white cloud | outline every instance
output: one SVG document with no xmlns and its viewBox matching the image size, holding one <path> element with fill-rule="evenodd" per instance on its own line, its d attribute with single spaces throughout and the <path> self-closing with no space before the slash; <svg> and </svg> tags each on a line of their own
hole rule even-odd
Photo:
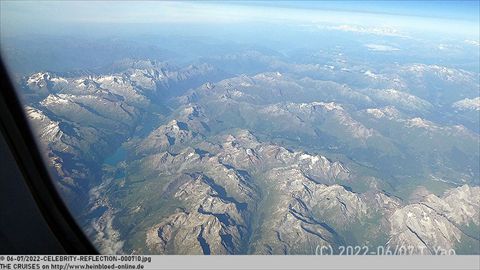
<svg viewBox="0 0 480 270">
<path fill-rule="evenodd" d="M 467 44 L 469 44 L 475 46 L 480 46 L 480 42 L 479 41 L 471 40 L 467 40 L 463 41 Z"/>
<path fill-rule="evenodd" d="M 333 30 L 343 31 L 348 32 L 352 32 L 365 34 L 369 34 L 385 36 L 405 37 L 409 37 L 398 30 L 396 28 L 390 27 L 367 27 L 356 25 L 348 25 L 344 24 L 342 25 L 325 27 L 326 29 Z"/>
<path fill-rule="evenodd" d="M 383 52 L 396 51 L 401 50 L 398 48 L 386 45 L 376 44 L 365 44 L 364 46 L 368 48 L 369 50 L 374 51 L 379 51 Z"/>
</svg>

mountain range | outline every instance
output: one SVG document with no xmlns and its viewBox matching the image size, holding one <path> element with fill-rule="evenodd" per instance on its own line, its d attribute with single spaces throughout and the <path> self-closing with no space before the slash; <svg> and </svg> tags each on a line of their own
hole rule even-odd
<svg viewBox="0 0 480 270">
<path fill-rule="evenodd" d="M 23 77 L 17 83 L 24 96 L 26 113 L 38 138 L 57 186 L 82 227 L 102 253 L 135 254 L 314 254 L 318 246 L 331 246 L 337 253 L 342 246 L 365 246 L 376 250 L 379 246 L 400 252 L 397 247 L 414 246 L 412 253 L 438 254 L 438 250 L 455 250 L 457 254 L 480 254 L 480 172 L 478 100 L 479 76 L 473 72 L 436 65 L 418 64 L 398 64 L 382 68 L 337 64 L 322 65 L 308 62 L 292 62 L 279 55 L 252 50 L 204 58 L 197 62 L 181 66 L 154 60 L 125 59 L 111 64 L 110 72 L 89 72 L 70 74 L 39 72 Z"/>
</svg>

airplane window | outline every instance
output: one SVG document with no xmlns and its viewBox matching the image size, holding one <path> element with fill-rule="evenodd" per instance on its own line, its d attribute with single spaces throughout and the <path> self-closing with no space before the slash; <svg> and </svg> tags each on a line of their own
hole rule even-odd
<svg viewBox="0 0 480 270">
<path fill-rule="evenodd" d="M 57 189 L 75 220 L 96 249 L 102 254 L 229 255 L 324 255 L 329 254 L 352 255 L 367 254 L 480 255 L 480 38 L 478 1 L 427 1 L 215 2 L 51 2 L 1 1 L 1 55 Z"/>
</svg>

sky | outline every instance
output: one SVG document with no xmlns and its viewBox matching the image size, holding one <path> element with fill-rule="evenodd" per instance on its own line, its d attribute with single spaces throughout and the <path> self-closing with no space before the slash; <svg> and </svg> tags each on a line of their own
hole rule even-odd
<svg viewBox="0 0 480 270">
<path fill-rule="evenodd" d="M 74 32 L 88 25 L 90 31 L 95 31 L 93 25 L 124 24 L 149 24 L 161 27 L 184 24 L 226 24 L 259 23 L 291 24 L 321 26 L 330 25 L 360 25 L 370 27 L 388 27 L 400 29 L 461 34 L 478 41 L 479 29 L 479 1 L 348 1 L 292 2 L 282 1 L 278 2 L 254 1 L 224 2 L 209 1 L 205 2 L 174 2 L 158 1 L 148 2 L 110 1 L 106 2 L 98 1 L 0 1 L 1 25 L 2 35 L 16 35 L 36 33 L 45 34 L 54 34 L 60 32 Z"/>
</svg>

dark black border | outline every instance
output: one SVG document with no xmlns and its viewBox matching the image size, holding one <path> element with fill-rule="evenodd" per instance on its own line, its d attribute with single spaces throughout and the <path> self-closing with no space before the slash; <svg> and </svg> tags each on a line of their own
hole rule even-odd
<svg viewBox="0 0 480 270">
<path fill-rule="evenodd" d="M 5 138 L 10 149 L 37 205 L 46 222 L 64 249 L 67 254 L 98 254 L 98 252 L 86 236 L 78 225 L 65 204 L 57 190 L 54 184 L 37 145 L 37 143 L 28 123 L 23 107 L 12 84 L 0 55 L 0 130 Z"/>
</svg>

